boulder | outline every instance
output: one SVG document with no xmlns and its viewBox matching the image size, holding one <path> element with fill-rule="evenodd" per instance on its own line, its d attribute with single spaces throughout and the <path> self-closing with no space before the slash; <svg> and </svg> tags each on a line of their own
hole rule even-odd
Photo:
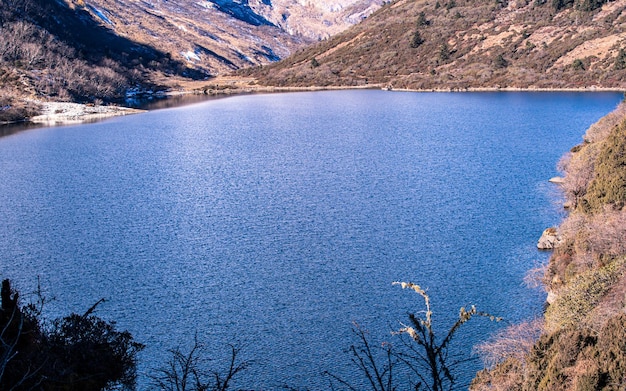
<svg viewBox="0 0 626 391">
<path fill-rule="evenodd" d="M 563 184 L 565 180 L 564 179 L 564 178 L 556 176 L 549 179 L 549 182 L 557 184 Z"/>
<path fill-rule="evenodd" d="M 555 248 L 561 242 L 561 238 L 557 231 L 557 228 L 551 227 L 544 230 L 537 244 L 537 248 L 541 250 L 550 250 Z"/>
</svg>

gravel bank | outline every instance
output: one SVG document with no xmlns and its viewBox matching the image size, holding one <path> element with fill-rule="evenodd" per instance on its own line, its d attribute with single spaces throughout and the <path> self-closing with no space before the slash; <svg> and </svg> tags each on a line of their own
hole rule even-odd
<svg viewBox="0 0 626 391">
<path fill-rule="evenodd" d="M 87 122 L 99 120 L 115 116 L 134 114 L 144 112 L 144 110 L 115 106 L 110 106 L 88 105 L 76 103 L 56 102 L 38 102 L 42 107 L 42 114 L 30 118 L 30 122 L 53 125 L 54 124 L 69 124 Z"/>
</svg>

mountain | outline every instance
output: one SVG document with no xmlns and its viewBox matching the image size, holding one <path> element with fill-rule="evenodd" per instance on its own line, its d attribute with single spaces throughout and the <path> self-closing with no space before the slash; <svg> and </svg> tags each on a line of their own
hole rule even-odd
<svg viewBox="0 0 626 391">
<path fill-rule="evenodd" d="M 241 68 L 278 61 L 298 48 L 342 30 L 359 21 L 378 7 L 381 0 L 312 0 L 302 3 L 297 0 L 88 0 L 0 0 L 0 114 L 0 122 L 11 122 L 32 116 L 39 109 L 30 99 L 84 102 L 106 102 L 121 101 L 129 94 L 170 88 L 186 80 L 202 80 Z"/>
<path fill-rule="evenodd" d="M 626 0 L 496 0 L 490 1 L 468 0 L 396 0 L 385 5 L 361 23 L 331 38 L 300 51 L 280 63 L 241 73 L 256 78 L 259 84 L 282 86 L 386 86 L 394 88 L 425 89 L 510 88 L 626 88 Z"/>
<path fill-rule="evenodd" d="M 319 39 L 326 38 L 358 22 L 379 7 L 383 0 L 312 0 L 305 2 L 294 0 L 151 0 L 134 1 L 113 0 L 66 0 L 69 7 L 89 13 L 94 20 L 121 36 L 168 53 L 173 59 L 183 61 L 190 67 L 215 75 L 245 67 L 273 62 L 286 57 L 295 50 Z"/>
<path fill-rule="evenodd" d="M 192 78 L 205 78 L 206 74 L 187 67 L 184 63 L 174 60 L 166 53 L 120 36 L 94 22 L 87 12 L 70 10 L 62 3 L 46 0 L 0 0 L 0 96 L 0 122 L 20 120 L 31 115 L 37 111 L 36 105 L 28 98 L 86 102 L 113 101 L 123 99 L 130 88 L 147 90 L 157 87 L 152 78 L 176 75 Z"/>
</svg>

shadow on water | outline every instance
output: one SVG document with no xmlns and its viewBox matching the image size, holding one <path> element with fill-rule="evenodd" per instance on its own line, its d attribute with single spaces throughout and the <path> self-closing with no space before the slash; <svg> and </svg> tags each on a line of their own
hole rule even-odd
<svg viewBox="0 0 626 391">
<path fill-rule="evenodd" d="M 154 97 L 130 99 L 126 100 L 125 105 L 129 107 L 151 111 L 155 110 L 173 108 L 202 102 L 212 100 L 221 99 L 232 96 L 231 94 L 215 95 L 197 94 L 182 94 L 184 95 L 179 95 L 163 97 Z"/>
<path fill-rule="evenodd" d="M 129 99 L 124 103 L 124 106 L 134 108 L 150 111 L 179 107 L 207 101 L 221 99 L 233 96 L 232 94 L 216 95 L 194 94 L 179 95 L 166 97 L 156 97 Z M 23 131 L 44 128 L 67 125 L 62 123 L 49 124 L 45 123 L 19 122 L 20 123 L 0 124 L 0 138 L 18 133 Z M 87 124 L 106 120 L 107 118 L 82 121 L 80 124 Z"/>
<path fill-rule="evenodd" d="M 27 130 L 39 128 L 46 127 L 45 125 L 41 124 L 37 124 L 29 122 L 22 122 L 18 123 L 15 123 L 0 125 L 0 138 L 18 133 Z"/>
</svg>

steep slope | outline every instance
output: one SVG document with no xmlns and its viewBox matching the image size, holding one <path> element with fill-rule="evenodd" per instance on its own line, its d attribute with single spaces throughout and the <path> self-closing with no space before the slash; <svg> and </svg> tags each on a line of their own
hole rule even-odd
<svg viewBox="0 0 626 391">
<path fill-rule="evenodd" d="M 300 51 L 280 63 L 243 73 L 256 77 L 261 84 L 284 86 L 335 85 L 350 86 L 381 85 L 399 88 L 432 89 L 500 88 L 574 88 L 591 87 L 626 88 L 626 0 L 607 1 L 565 0 L 546 1 L 534 0 L 499 1 L 459 0 L 398 0 L 386 5 L 360 24 L 321 43 Z"/>
<path fill-rule="evenodd" d="M 130 92 L 150 90 L 158 85 L 175 86 L 187 79 L 204 79 L 244 67 L 277 61 L 297 48 L 346 28 L 377 8 L 378 0 L 315 0 L 302 4 L 296 0 L 241 0 L 148 0 L 134 1 L 112 0 L 0 0 L 0 122 L 19 120 L 32 115 L 38 110 L 24 98 L 86 102 L 119 101 Z"/>
<path fill-rule="evenodd" d="M 245 3 L 234 3 L 219 0 L 214 3 L 207 1 L 140 1 L 134 2 L 114 0 L 91 0 L 68 3 L 71 7 L 88 13 L 104 27 L 127 39 L 156 48 L 168 54 L 174 59 L 184 62 L 189 66 L 213 75 L 253 65 L 271 62 L 289 54 L 291 50 L 306 43 L 306 39 L 289 35 L 263 17 L 257 14 Z"/>
<path fill-rule="evenodd" d="M 549 291 L 549 303 L 541 328 L 542 334 L 535 342 L 530 334 L 519 333 L 520 327 L 511 329 L 495 340 L 487 351 L 495 354 L 492 367 L 479 373 L 473 383 L 473 391 L 516 390 L 564 391 L 573 390 L 624 390 L 626 386 L 626 268 L 626 112 L 626 104 L 622 103 L 616 110 L 589 128 L 582 143 L 565 156 L 560 163 L 565 174 L 562 185 L 571 212 L 557 230 L 560 239 L 543 274 L 544 285 Z"/>
<path fill-rule="evenodd" d="M 138 1 L 134 2 L 118 0 L 65 0 L 70 7 L 88 12 L 104 26 L 120 35 L 170 54 L 173 59 L 184 61 L 193 67 L 214 75 L 245 67 L 273 62 L 287 56 L 297 48 L 344 30 L 379 7 L 383 0 L 315 0 L 304 2 L 293 0 L 169 0 Z"/>
<path fill-rule="evenodd" d="M 122 99 L 129 89 L 150 89 L 156 86 L 151 80 L 154 76 L 183 75 L 204 79 L 207 75 L 194 70 L 151 47 L 137 43 L 116 35 L 94 22 L 88 13 L 70 10 L 61 3 L 45 0 L 1 0 L 0 5 L 0 103 L 0 122 L 18 120 L 31 115 L 35 110 L 25 97 L 44 99 L 87 102 L 112 101 Z"/>
</svg>

